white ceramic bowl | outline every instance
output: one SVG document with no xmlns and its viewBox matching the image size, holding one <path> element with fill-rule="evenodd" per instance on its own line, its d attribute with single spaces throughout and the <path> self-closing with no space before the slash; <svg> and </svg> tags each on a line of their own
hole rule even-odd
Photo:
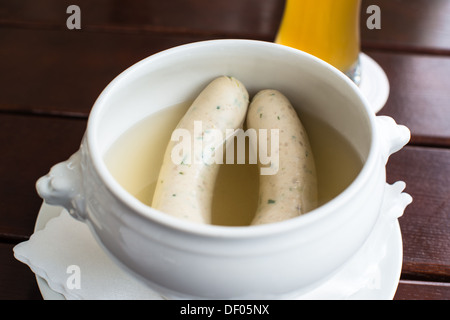
<svg viewBox="0 0 450 320">
<path fill-rule="evenodd" d="M 63 206 L 76 218 L 87 223 L 102 246 L 123 267 L 169 298 L 255 298 L 288 298 L 319 285 L 340 268 L 363 244 L 368 237 L 379 215 L 386 185 L 385 168 L 389 155 L 403 147 L 409 140 L 409 130 L 387 117 L 376 117 L 357 87 L 343 74 L 326 63 L 301 51 L 271 43 L 246 40 L 217 40 L 189 44 L 167 50 L 149 57 L 129 68 L 112 81 L 99 97 L 92 110 L 80 149 L 68 160 L 54 166 L 37 184 L 38 193 L 50 204 Z M 127 193 L 114 179 L 105 166 L 103 156 L 113 142 L 125 131 L 141 119 L 162 109 L 194 98 L 195 93 L 218 75 L 232 75 L 244 83 L 251 95 L 263 88 L 278 89 L 290 98 L 292 103 L 331 125 L 347 139 L 364 160 L 364 167 L 354 182 L 336 198 L 306 215 L 279 223 L 250 227 L 226 227 L 195 224 L 177 219 L 146 206 Z"/>
</svg>

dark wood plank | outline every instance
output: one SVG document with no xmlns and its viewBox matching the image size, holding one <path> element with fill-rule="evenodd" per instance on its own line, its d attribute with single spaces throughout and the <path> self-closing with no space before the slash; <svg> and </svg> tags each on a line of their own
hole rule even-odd
<svg viewBox="0 0 450 320">
<path fill-rule="evenodd" d="M 450 283 L 429 282 L 411 281 L 401 280 L 398 287 L 394 300 L 450 300 Z"/>
<path fill-rule="evenodd" d="M 234 0 L 219 2 L 204 0 L 185 1 L 181 0 L 164 1 L 152 0 L 137 0 L 130 2 L 111 0 L 99 0 L 94 2 L 87 0 L 79 0 L 76 4 L 82 9 L 82 29 L 92 31 L 103 30 L 153 32 L 212 35 L 220 35 L 226 37 L 246 37 L 273 40 L 281 20 L 285 0 Z M 395 49 L 405 51 L 445 53 L 450 52 L 448 40 L 450 33 L 450 27 L 447 22 L 450 18 L 450 3 L 446 0 L 363 0 L 361 10 L 361 31 L 363 46 L 369 48 Z M 67 0 L 42 0 L 38 2 L 30 0 L 3 1 L 0 10 L 0 24 L 19 27 L 64 28 L 68 15 L 65 8 L 74 3 Z M 370 5 L 378 5 L 381 10 L 382 23 L 380 30 L 371 30 L 366 27 L 366 21 L 370 15 L 366 11 Z"/>
<path fill-rule="evenodd" d="M 445 146 L 450 146 L 450 89 L 450 76 L 450 57 L 429 56 L 412 54 L 400 54 L 371 51 L 366 52 L 376 60 L 385 71 L 389 79 L 391 89 L 390 96 L 385 107 L 378 113 L 391 116 L 399 123 L 406 125 L 412 132 L 412 143 L 424 145 Z"/>
<path fill-rule="evenodd" d="M 13 249 L 14 245 L 0 243 L 0 300 L 43 300 L 37 285 L 35 276 L 29 268 L 28 266 L 16 260 L 13 255 Z"/>
<path fill-rule="evenodd" d="M 61 113 L 71 115 L 87 116 L 93 104 L 100 93 L 111 80 L 131 65 L 152 54 L 177 45 L 205 39 L 199 37 L 169 36 L 141 34 L 123 34 L 79 32 L 66 30 L 36 30 L 0 28 L 0 41 L 3 45 L 0 51 L 0 85 L 2 92 L 0 99 L 0 110 L 40 113 Z"/>
<path fill-rule="evenodd" d="M 387 177 L 389 184 L 399 180 L 405 181 L 407 186 L 405 191 L 413 197 L 413 203 L 406 208 L 404 215 L 400 218 L 400 222 L 403 238 L 404 255 L 403 266 L 403 276 L 412 279 L 422 279 L 442 281 L 450 281 L 450 158 L 450 150 L 416 147 L 407 147 L 390 157 L 387 167 Z"/>
<path fill-rule="evenodd" d="M 166 1 L 150 0 L 137 0 L 129 2 L 114 0 L 98 0 L 94 2 L 87 0 L 80 0 L 75 3 L 82 9 L 82 29 L 86 31 L 151 32 L 178 34 L 192 34 L 208 36 L 237 37 L 247 37 L 273 41 L 281 20 L 285 1 L 281 0 L 233 0 L 225 1 L 193 0 L 189 1 L 179 0 Z M 448 39 L 450 35 L 450 26 L 447 22 L 450 18 L 450 3 L 446 0 L 363 0 L 361 8 L 361 35 L 363 47 L 415 52 L 442 53 L 448 54 L 450 50 Z M 16 0 L 2 2 L 0 8 L 0 25 L 30 28 L 66 29 L 67 7 L 74 3 L 68 0 Z M 370 15 L 366 11 L 371 4 L 381 7 L 381 30 L 371 30 L 367 28 L 366 21 Z"/>
<path fill-rule="evenodd" d="M 179 44 L 206 39 L 202 37 L 163 36 L 135 34 L 87 33 L 60 30 L 50 31 L 46 30 L 0 29 L 0 41 L 10 44 L 0 52 L 0 86 L 4 89 L 0 98 L 0 110 L 42 113 L 60 113 L 87 116 L 96 98 L 111 80 L 130 65 L 154 53 Z M 450 87 L 450 57 L 440 57 L 367 51 L 384 69 L 390 79 L 391 93 L 388 102 L 380 114 L 387 114 L 392 116 L 400 123 L 407 125 L 413 133 L 412 143 L 450 146 L 450 127 L 448 123 L 450 116 L 450 91 L 446 88 Z"/>
<path fill-rule="evenodd" d="M 450 43 L 448 39 L 450 38 L 450 1 L 443 0 L 362 0 L 361 25 L 361 35 L 363 47 L 404 51 L 440 54 L 450 54 Z M 367 19 L 370 15 L 365 12 L 369 5 L 376 5 L 380 7 L 381 11 L 381 29 L 370 30 L 366 26 Z"/>
<path fill-rule="evenodd" d="M 0 114 L 0 145 L 2 149 L 2 155 L 0 159 L 0 192 L 1 196 L 0 233 L 0 239 L 15 241 L 27 239 L 32 233 L 37 215 L 42 202 L 35 190 L 35 183 L 38 178 L 46 174 L 53 165 L 66 159 L 78 149 L 86 126 L 86 121 L 78 119 L 67 119 L 11 115 Z"/>
<path fill-rule="evenodd" d="M 192 34 L 209 36 L 240 37 L 248 37 L 272 40 L 280 22 L 284 6 L 284 0 L 229 0 L 225 1 L 193 0 L 189 1 L 181 0 L 162 1 L 158 0 L 136 0 L 132 1 L 102 0 L 93 1 L 85 0 L 79 0 L 75 2 L 66 0 L 43 0 L 39 1 L 27 0 L 17 0 L 13 1 L 5 1 L 0 8 L 0 25 L 24 27 L 64 29 L 69 15 L 65 12 L 69 5 L 76 4 L 81 8 L 82 29 L 88 31 L 99 31 L 103 30 L 129 32 L 157 32 L 175 34 Z"/>
</svg>

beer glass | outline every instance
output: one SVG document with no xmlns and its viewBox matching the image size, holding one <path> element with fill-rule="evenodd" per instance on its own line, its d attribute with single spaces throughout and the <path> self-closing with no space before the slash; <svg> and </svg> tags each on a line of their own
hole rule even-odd
<svg viewBox="0 0 450 320">
<path fill-rule="evenodd" d="M 361 0 L 286 0 L 283 18 L 275 41 L 277 43 L 296 48 L 311 54 L 327 62 L 343 72 L 348 76 L 357 84 L 359 84 L 361 75 L 360 74 L 359 56 L 360 50 L 360 36 L 359 23 Z"/>
</svg>

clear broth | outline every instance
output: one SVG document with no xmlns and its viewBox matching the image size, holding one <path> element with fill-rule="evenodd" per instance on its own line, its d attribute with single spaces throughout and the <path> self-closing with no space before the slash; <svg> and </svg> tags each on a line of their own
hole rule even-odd
<svg viewBox="0 0 450 320">
<path fill-rule="evenodd" d="M 189 103 L 183 103 L 160 111 L 142 120 L 124 133 L 107 151 L 104 158 L 106 164 L 111 173 L 123 188 L 147 206 L 151 204 L 152 199 L 167 144 L 175 127 L 187 110 Z M 319 205 L 323 205 L 338 195 L 350 185 L 362 169 L 363 161 L 354 149 L 345 138 L 327 124 L 312 117 L 304 115 L 301 120 L 307 130 L 315 160 L 318 183 Z M 233 226 L 249 225 L 257 208 L 259 192 L 259 171 L 257 165 L 247 164 L 223 164 L 220 168 L 215 188 L 212 209 L 212 224 L 216 225 Z"/>
</svg>

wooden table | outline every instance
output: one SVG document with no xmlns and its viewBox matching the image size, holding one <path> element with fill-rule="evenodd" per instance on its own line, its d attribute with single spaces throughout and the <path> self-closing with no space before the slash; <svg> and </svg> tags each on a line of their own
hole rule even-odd
<svg viewBox="0 0 450 320">
<path fill-rule="evenodd" d="M 126 67 L 160 50 L 193 41 L 221 38 L 246 38 L 273 41 L 283 10 L 284 0 L 172 0 L 168 1 L 148 0 L 121 1 L 115 0 L 76 0 L 0 0 L 0 199 L 0 299 L 41 299 L 34 275 L 27 267 L 14 259 L 12 249 L 15 244 L 28 239 L 32 232 L 41 202 L 35 191 L 34 185 L 37 178 L 45 174 L 52 165 L 67 158 L 78 149 L 89 112 L 96 98 L 105 86 Z M 409 127 L 412 132 L 412 139 L 408 146 L 391 158 L 387 167 L 388 183 L 403 180 L 414 200 L 400 220 L 404 247 L 403 271 L 395 299 L 450 299 L 450 0 L 363 0 L 361 19 L 363 51 L 377 61 L 387 73 L 391 87 L 390 99 L 379 114 L 392 116 L 396 121 Z M 73 3 L 81 8 L 81 30 L 68 30 L 66 8 Z M 373 3 L 381 8 L 381 30 L 368 30 L 366 8 Z"/>
</svg>

